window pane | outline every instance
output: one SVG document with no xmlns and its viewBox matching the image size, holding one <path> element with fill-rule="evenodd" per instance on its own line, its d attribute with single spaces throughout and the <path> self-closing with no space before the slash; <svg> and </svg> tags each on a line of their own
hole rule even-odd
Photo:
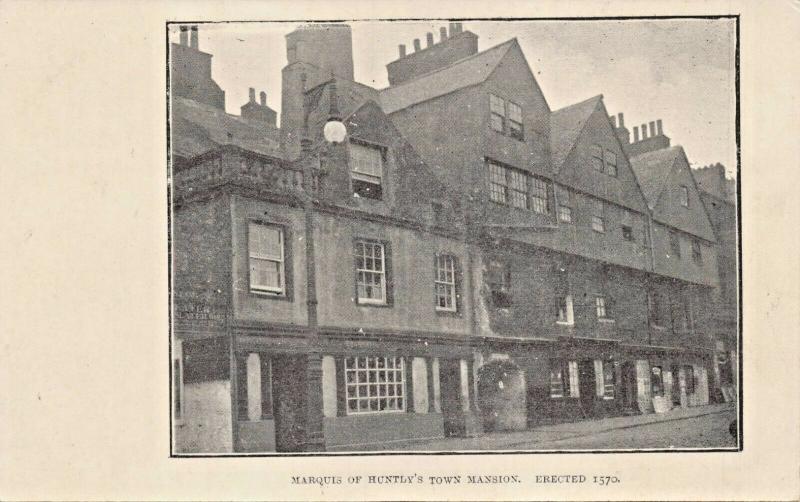
<svg viewBox="0 0 800 502">
<path fill-rule="evenodd" d="M 383 247 L 384 244 L 360 241 L 356 243 L 357 291 L 359 300 L 373 300 L 376 302 L 385 302 L 385 269 Z"/>
<path fill-rule="evenodd" d="M 350 152 L 351 168 L 354 173 L 358 173 L 372 177 L 372 179 L 377 179 L 378 184 L 382 175 L 382 154 L 380 149 L 352 143 L 350 145 Z"/>
<path fill-rule="evenodd" d="M 345 387 L 348 414 L 361 413 L 372 413 L 386 411 L 403 411 L 404 383 L 404 369 L 401 362 L 396 362 L 395 358 L 371 357 L 359 358 L 358 367 L 367 369 L 358 370 L 360 385 L 349 385 Z M 345 370 L 347 374 L 352 371 L 352 358 L 346 358 L 345 363 Z M 386 382 L 396 381 L 396 384 Z M 395 367 L 396 369 L 386 369 Z"/>
<path fill-rule="evenodd" d="M 602 161 L 603 156 L 603 152 L 601 147 L 598 145 L 592 145 L 591 149 L 591 153 L 592 157 L 600 159 Z"/>
<path fill-rule="evenodd" d="M 493 94 L 490 94 L 490 108 L 492 113 L 495 113 L 505 117 L 505 104 L 503 99 Z"/>
<path fill-rule="evenodd" d="M 265 258 L 272 258 L 280 260 L 282 257 L 282 232 L 280 228 L 256 223 L 249 223 L 249 229 L 248 242 L 251 256 L 255 256 Z"/>
<path fill-rule="evenodd" d="M 262 288 L 279 289 L 283 286 L 281 285 L 280 262 L 250 258 L 250 270 L 251 286 L 257 288 Z"/>
<path fill-rule="evenodd" d="M 502 166 L 501 166 L 491 162 L 488 163 L 489 171 L 490 197 L 492 201 L 503 203 L 506 203 L 507 199 L 506 190 L 507 179 L 506 181 L 506 169 Z"/>
<path fill-rule="evenodd" d="M 617 158 L 615 153 L 608 150 L 605 150 L 606 171 L 609 175 L 616 176 L 617 172 Z"/>
<path fill-rule="evenodd" d="M 522 108 L 518 105 L 512 102 L 508 102 L 508 118 L 511 120 L 521 124 L 522 122 Z"/>
<path fill-rule="evenodd" d="M 572 215 L 571 208 L 563 206 L 560 206 L 559 211 L 559 220 L 566 223 L 571 223 L 572 221 Z"/>
<path fill-rule="evenodd" d="M 509 170 L 509 185 L 511 189 L 510 194 L 511 198 L 510 202 L 512 206 L 524 209 L 527 209 L 527 175 L 514 170 Z"/>
<path fill-rule="evenodd" d="M 548 202 L 547 183 L 534 177 L 532 187 L 532 208 L 535 212 L 543 214 L 548 213 Z"/>
</svg>

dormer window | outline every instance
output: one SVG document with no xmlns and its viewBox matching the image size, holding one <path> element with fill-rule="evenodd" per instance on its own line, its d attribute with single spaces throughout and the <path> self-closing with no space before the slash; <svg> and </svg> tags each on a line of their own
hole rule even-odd
<svg viewBox="0 0 800 502">
<path fill-rule="evenodd" d="M 689 206 L 689 194 L 688 187 L 682 185 L 681 187 L 680 185 L 680 201 L 682 206 L 688 208 Z"/>
<path fill-rule="evenodd" d="M 509 136 L 520 141 L 524 141 L 524 130 L 522 118 L 522 107 L 514 102 L 505 100 L 493 94 L 490 94 L 490 124 L 492 129 L 498 132 Z"/>
<path fill-rule="evenodd" d="M 380 200 L 382 199 L 383 158 L 383 153 L 380 148 L 356 143 L 350 143 L 349 147 L 350 157 L 351 177 L 354 196 Z"/>
</svg>

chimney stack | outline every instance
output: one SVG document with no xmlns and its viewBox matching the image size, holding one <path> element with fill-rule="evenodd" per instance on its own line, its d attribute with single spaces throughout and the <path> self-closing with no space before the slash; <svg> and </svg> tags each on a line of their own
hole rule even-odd
<svg viewBox="0 0 800 502">
<path fill-rule="evenodd" d="M 456 33 L 461 33 L 462 31 L 462 23 L 455 23 L 455 27 Z"/>
<path fill-rule="evenodd" d="M 193 49 L 199 50 L 198 35 L 198 30 L 196 25 L 190 27 L 190 47 L 195 48 Z"/>
<path fill-rule="evenodd" d="M 448 28 L 449 26 L 449 36 L 451 37 L 455 35 L 457 33 L 456 28 L 456 23 L 449 23 Z"/>
<path fill-rule="evenodd" d="M 406 48 L 405 44 L 399 44 L 398 49 L 399 47 L 399 57 L 401 57 L 401 58 L 406 56 Z"/>
<path fill-rule="evenodd" d="M 646 123 L 641 125 L 642 140 L 647 139 L 647 125 Z"/>
<path fill-rule="evenodd" d="M 650 137 L 654 137 L 657 135 L 656 132 L 655 121 L 651 121 L 649 124 L 650 132 Z"/>
<path fill-rule="evenodd" d="M 251 103 L 255 103 L 255 89 L 251 87 L 250 89 L 249 87 L 249 102 Z"/>
<path fill-rule="evenodd" d="M 637 143 L 639 140 L 639 128 L 638 126 L 634 126 L 633 130 L 634 136 L 634 143 Z"/>
<path fill-rule="evenodd" d="M 185 46 L 189 45 L 188 44 L 188 26 L 180 26 L 180 45 Z"/>
<path fill-rule="evenodd" d="M 433 33 L 428 32 L 426 35 L 427 48 L 428 47 L 430 47 L 434 45 L 434 38 Z"/>
<path fill-rule="evenodd" d="M 442 42 L 446 40 L 447 38 L 447 31 L 446 27 L 440 27 L 440 42 Z"/>
<path fill-rule="evenodd" d="M 265 91 L 261 91 L 260 94 L 260 104 L 263 106 L 267 106 L 267 95 Z"/>
<path fill-rule="evenodd" d="M 414 39 L 413 41 L 414 51 L 417 52 L 421 50 L 420 40 L 418 39 Z"/>
<path fill-rule="evenodd" d="M 623 113 L 619 112 L 618 117 L 619 127 L 621 128 L 625 127 L 624 122 L 624 117 Z"/>
<path fill-rule="evenodd" d="M 656 121 L 657 129 L 657 133 L 658 135 L 662 135 L 663 133 L 662 125 L 662 121 L 663 120 L 659 119 Z"/>
</svg>

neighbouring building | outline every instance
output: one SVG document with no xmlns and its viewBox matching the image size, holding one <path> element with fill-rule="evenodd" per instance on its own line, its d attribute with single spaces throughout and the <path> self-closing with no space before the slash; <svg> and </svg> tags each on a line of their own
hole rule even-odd
<svg viewBox="0 0 800 502">
<path fill-rule="evenodd" d="M 287 63 L 282 72 L 280 127 L 263 91 L 257 101 L 254 87 L 239 116 L 225 113 L 225 92 L 212 80 L 211 55 L 199 51 L 196 27 L 181 27 L 179 43 L 170 44 L 172 205 L 173 393 L 174 450 L 177 454 L 341 450 L 448 436 L 469 436 L 492 430 L 524 429 L 536 424 L 708 404 L 710 391 L 723 379 L 715 352 L 721 336 L 733 344 L 729 327 L 721 328 L 713 307 L 721 299 L 718 244 L 724 238 L 709 217 L 685 155 L 651 122 L 651 137 L 631 140 L 621 115 L 610 117 L 600 95 L 558 110 L 551 110 L 516 39 L 479 52 L 477 35 L 454 22 L 409 52 L 401 44 L 398 59 L 387 65 L 390 86 L 379 90 L 354 81 L 351 30 L 346 24 L 304 25 L 286 36 Z"/>
</svg>

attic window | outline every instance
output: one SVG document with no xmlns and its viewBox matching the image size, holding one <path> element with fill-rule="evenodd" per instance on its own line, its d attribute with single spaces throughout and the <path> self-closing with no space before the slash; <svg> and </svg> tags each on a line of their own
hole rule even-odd
<svg viewBox="0 0 800 502">
<path fill-rule="evenodd" d="M 492 129 L 498 132 L 509 136 L 520 141 L 524 141 L 524 130 L 522 118 L 522 107 L 514 102 L 505 100 L 493 94 L 490 94 L 490 125 Z"/>
<path fill-rule="evenodd" d="M 383 154 L 380 148 L 354 143 L 350 143 L 349 147 L 350 155 L 351 177 L 354 196 L 380 200 L 382 196 Z"/>
<path fill-rule="evenodd" d="M 680 186 L 680 197 L 681 205 L 684 207 L 688 208 L 689 206 L 689 195 L 688 188 L 684 185 Z"/>
<path fill-rule="evenodd" d="M 606 173 L 612 176 L 617 176 L 617 157 L 615 153 L 608 150 L 606 150 L 605 153 Z"/>
</svg>

